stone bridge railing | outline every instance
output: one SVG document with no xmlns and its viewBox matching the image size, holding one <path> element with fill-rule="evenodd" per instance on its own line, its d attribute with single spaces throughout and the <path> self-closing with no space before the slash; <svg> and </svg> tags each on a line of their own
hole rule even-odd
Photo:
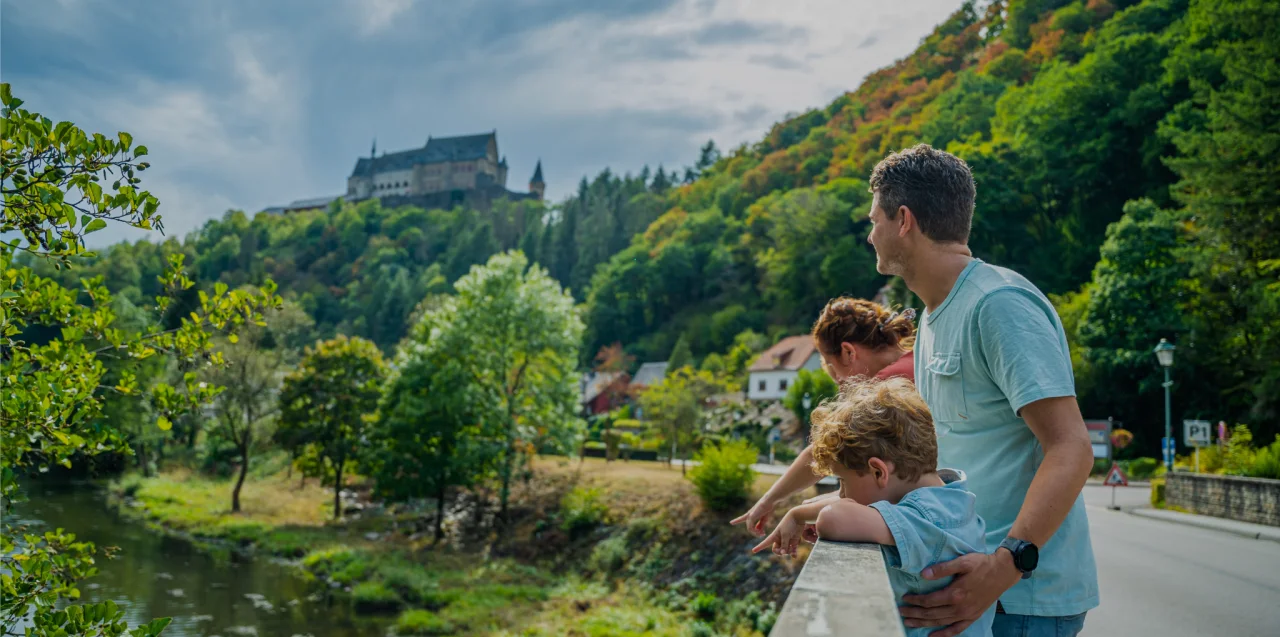
<svg viewBox="0 0 1280 637">
<path fill-rule="evenodd" d="M 819 541 L 814 547 L 793 587 L 771 632 L 770 637 L 828 637 L 846 636 L 869 637 L 904 637 L 904 631 L 887 575 L 885 563 L 879 545 Z"/>
</svg>

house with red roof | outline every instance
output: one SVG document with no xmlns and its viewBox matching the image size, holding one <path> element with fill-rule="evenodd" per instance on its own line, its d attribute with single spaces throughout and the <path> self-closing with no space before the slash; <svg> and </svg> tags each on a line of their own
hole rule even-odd
<svg viewBox="0 0 1280 637">
<path fill-rule="evenodd" d="M 751 400 L 779 400 L 785 396 L 789 387 L 794 384 L 800 370 L 821 370 L 821 358 L 814 344 L 811 336 L 806 334 L 784 338 L 758 356 L 748 369 L 749 375 L 747 390 L 747 397 Z"/>
</svg>

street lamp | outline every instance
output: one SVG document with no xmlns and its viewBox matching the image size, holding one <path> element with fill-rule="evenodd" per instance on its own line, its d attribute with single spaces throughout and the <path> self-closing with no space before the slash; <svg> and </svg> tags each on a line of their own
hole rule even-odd
<svg viewBox="0 0 1280 637">
<path fill-rule="evenodd" d="M 1161 366 L 1164 370 L 1165 408 L 1165 436 L 1163 453 L 1167 471 L 1172 471 L 1174 458 L 1171 422 L 1171 390 L 1172 382 L 1170 378 L 1170 370 L 1173 365 L 1175 346 L 1162 338 L 1157 346 L 1153 350 Z"/>
<path fill-rule="evenodd" d="M 803 395 L 802 404 L 805 414 L 804 422 L 806 435 L 806 445 L 809 441 L 809 429 L 810 425 L 809 416 L 809 410 L 812 402 L 810 394 L 807 392 Z"/>
</svg>

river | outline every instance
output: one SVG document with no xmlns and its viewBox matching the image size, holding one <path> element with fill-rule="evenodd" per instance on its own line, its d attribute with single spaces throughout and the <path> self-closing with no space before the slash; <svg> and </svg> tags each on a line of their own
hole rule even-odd
<svg viewBox="0 0 1280 637">
<path fill-rule="evenodd" d="M 320 585 L 306 582 L 290 565 L 264 557 L 240 558 L 226 551 L 204 552 L 188 541 L 156 533 L 121 518 L 105 504 L 104 492 L 87 483 L 28 483 L 24 491 L 28 498 L 5 513 L 7 523 L 28 526 L 28 532 L 39 533 L 59 527 L 76 534 L 78 539 L 92 541 L 99 547 L 98 574 L 80 584 L 83 600 L 91 602 L 114 600 L 124 611 L 131 627 L 158 617 L 172 617 L 172 622 L 163 634 L 167 637 L 294 637 L 382 637 L 388 633 L 389 618 L 355 617 L 345 597 L 325 595 Z M 101 558 L 102 546 L 120 547 L 114 559 Z"/>
</svg>

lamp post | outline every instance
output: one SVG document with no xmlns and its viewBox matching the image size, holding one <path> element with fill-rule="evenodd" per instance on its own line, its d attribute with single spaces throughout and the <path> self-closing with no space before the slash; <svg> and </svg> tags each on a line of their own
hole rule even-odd
<svg viewBox="0 0 1280 637">
<path fill-rule="evenodd" d="M 1175 346 L 1162 338 L 1157 346 L 1153 350 L 1161 366 L 1164 370 L 1165 410 L 1165 438 L 1163 442 L 1165 446 L 1163 450 L 1166 470 L 1172 472 L 1174 455 L 1171 422 L 1171 392 L 1172 382 L 1170 378 L 1170 370 L 1173 365 Z"/>
<path fill-rule="evenodd" d="M 810 424 L 809 419 L 809 410 L 812 402 L 810 394 L 807 392 L 803 395 L 802 404 L 805 414 L 804 422 L 806 434 L 806 445 L 809 441 L 809 428 Z"/>
</svg>

